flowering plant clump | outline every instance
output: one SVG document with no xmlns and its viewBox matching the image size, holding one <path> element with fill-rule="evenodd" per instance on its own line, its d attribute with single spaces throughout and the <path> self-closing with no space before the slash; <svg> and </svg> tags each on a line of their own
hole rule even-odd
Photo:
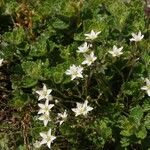
<svg viewBox="0 0 150 150">
<path fill-rule="evenodd" d="M 7 0 L 0 2 L 0 34 L 1 38 L 0 51 L 0 122 L 0 150 L 46 150 L 50 149 L 55 150 L 96 150 L 109 149 L 142 150 L 146 150 L 150 149 L 150 66 L 150 18 L 148 14 L 148 1 L 134 0 L 135 1 L 127 0 L 69 0 L 32 0 L 28 1 Z"/>
</svg>

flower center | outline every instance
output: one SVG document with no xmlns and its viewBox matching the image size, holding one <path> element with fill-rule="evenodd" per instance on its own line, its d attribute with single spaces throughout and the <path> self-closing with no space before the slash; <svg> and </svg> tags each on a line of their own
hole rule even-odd
<svg viewBox="0 0 150 150">
<path fill-rule="evenodd" d="M 46 96 L 47 96 L 47 91 L 43 91 L 43 95 Z"/>
<path fill-rule="evenodd" d="M 49 109 L 47 105 L 44 110 L 47 111 L 49 111 Z"/>
</svg>

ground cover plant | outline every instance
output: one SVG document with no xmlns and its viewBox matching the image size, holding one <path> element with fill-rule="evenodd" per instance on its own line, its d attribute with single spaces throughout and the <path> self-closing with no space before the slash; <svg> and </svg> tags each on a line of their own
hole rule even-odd
<svg viewBox="0 0 150 150">
<path fill-rule="evenodd" d="M 0 150 L 33 150 L 37 149 L 44 150 L 50 149 L 55 150 L 150 150 L 150 30 L 149 26 L 150 10 L 150 2 L 142 0 L 38 0 L 1 0 L 0 3 L 0 103 Z"/>
</svg>

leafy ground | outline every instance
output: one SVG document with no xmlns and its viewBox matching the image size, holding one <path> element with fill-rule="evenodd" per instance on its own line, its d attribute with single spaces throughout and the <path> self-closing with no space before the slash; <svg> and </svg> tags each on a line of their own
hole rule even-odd
<svg viewBox="0 0 150 150">
<path fill-rule="evenodd" d="M 51 149 L 58 150 L 150 150 L 150 98 L 147 91 L 141 90 L 141 87 L 145 86 L 145 78 L 150 79 L 150 13 L 150 8 L 148 2 L 139 0 L 47 0 L 0 0 L 0 58 L 4 60 L 0 69 L 0 150 L 32 150 L 37 148 L 33 146 L 36 140 L 41 140 L 39 133 L 45 131 L 52 129 L 52 134 L 56 136 L 56 140 L 51 144 Z M 92 65 L 84 67 L 83 78 L 79 78 L 72 80 L 65 72 L 72 64 L 79 65 L 84 61 L 84 56 L 76 52 L 78 48 L 86 41 L 92 44 L 92 50 L 97 58 Z M 50 103 L 55 105 L 51 113 L 51 121 L 45 128 L 42 121 L 38 120 L 38 94 L 35 92 L 42 89 L 43 83 L 52 90 L 53 99 Z M 76 117 L 72 109 L 76 107 L 76 102 L 82 103 L 87 99 L 93 110 L 89 112 L 87 116 L 82 115 Z M 123 54 L 118 57 L 114 57 L 109 53 L 115 44 L 118 47 L 123 47 Z M 66 110 L 68 115 L 66 120 L 61 126 L 56 123 L 57 117 L 57 113 L 61 113 Z M 91 41 L 86 39 L 84 34 L 90 33 L 92 29 L 97 32 L 102 31 L 95 40 Z M 131 42 L 132 33 L 138 33 L 140 30 L 144 38 L 138 42 Z M 45 143 L 39 149 L 44 150 L 48 149 Z"/>
</svg>

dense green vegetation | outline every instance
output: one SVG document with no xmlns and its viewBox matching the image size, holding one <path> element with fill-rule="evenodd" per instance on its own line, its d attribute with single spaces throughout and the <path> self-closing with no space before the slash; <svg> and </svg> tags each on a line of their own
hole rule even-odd
<svg viewBox="0 0 150 150">
<path fill-rule="evenodd" d="M 145 79 L 150 80 L 150 25 L 149 27 L 150 10 L 144 1 L 140 0 L 0 0 L 0 59 L 4 59 L 0 68 L 0 150 L 32 150 L 37 148 L 33 146 L 36 140 L 41 141 L 41 137 L 39 133 L 52 129 L 52 133 L 56 138 L 51 145 L 51 149 L 56 150 L 144 150 L 150 149 L 150 97 L 147 90 L 142 90 L 141 87 L 146 86 Z M 49 102 L 54 105 L 50 113 L 51 120 L 45 127 L 37 114 L 39 110 L 38 104 L 45 101 L 38 101 L 38 96 L 37 91 L 41 90 L 45 83 L 48 89 L 52 89 L 51 93 L 54 99 Z M 85 58 L 83 54 L 77 52 L 78 48 L 86 41 L 93 46 L 89 48 L 94 52 L 96 59 L 90 66 L 82 65 Z M 88 99 L 88 106 L 94 108 L 85 115 L 76 116 L 72 109 L 76 107 L 76 102 L 83 103 Z M 74 64 L 83 67 L 83 78 L 76 78 L 72 80 L 65 72 Z M 60 126 L 57 122 L 57 114 L 66 111 L 68 116 Z M 115 44 L 118 48 L 123 47 L 122 54 L 116 57 L 110 54 Z M 144 38 L 138 42 L 130 41 L 133 33 L 137 34 L 140 30 Z M 87 40 L 85 34 L 89 34 L 91 31 L 100 32 L 94 40 Z M 39 149 L 44 150 L 48 149 L 47 145 L 43 144 Z"/>
</svg>

